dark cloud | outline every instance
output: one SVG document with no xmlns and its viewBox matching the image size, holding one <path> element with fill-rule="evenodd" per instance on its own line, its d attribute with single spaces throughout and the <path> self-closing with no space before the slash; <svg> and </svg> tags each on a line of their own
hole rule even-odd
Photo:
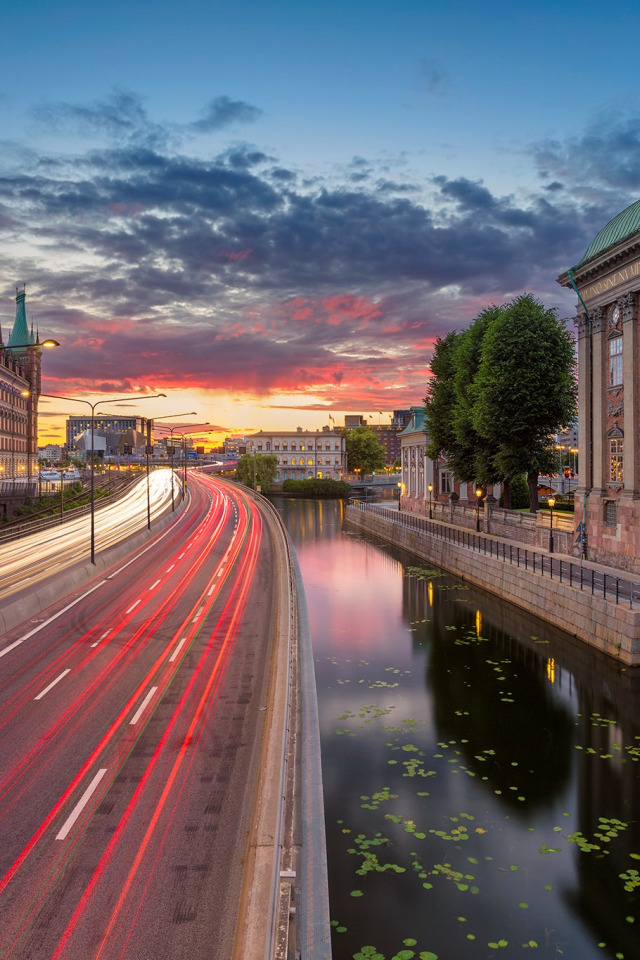
<svg viewBox="0 0 640 960">
<path fill-rule="evenodd" d="M 575 145 L 540 146 L 535 153 L 547 185 L 525 195 L 498 195 L 480 180 L 439 175 L 426 182 L 390 179 L 380 164 L 356 156 L 339 182 L 303 178 L 251 144 L 235 144 L 206 159 L 177 149 L 149 119 L 135 96 L 119 92 L 99 107 L 58 109 L 57 120 L 108 132 L 112 144 L 73 155 L 30 156 L 28 164 L 0 144 L 0 230 L 7 297 L 17 279 L 29 280 L 29 301 L 42 335 L 57 337 L 65 348 L 47 356 L 45 374 L 58 384 L 55 394 L 75 389 L 125 391 L 193 387 L 245 394 L 300 393 L 344 408 L 358 408 L 358 395 L 376 410 L 405 405 L 422 398 L 434 339 L 449 329 L 464 327 L 485 305 L 530 290 L 569 316 L 573 298 L 555 284 L 555 276 L 578 259 L 606 220 L 636 196 L 600 183 L 600 193 L 582 191 L 567 162 Z M 251 119 L 242 110 L 225 112 L 220 105 L 219 118 Z"/>
<path fill-rule="evenodd" d="M 211 101 L 203 112 L 202 118 L 189 125 L 190 129 L 200 133 L 220 130 L 234 123 L 247 123 L 256 121 L 262 114 L 262 110 L 241 100 L 233 100 L 226 96 L 218 96 Z"/>
</svg>

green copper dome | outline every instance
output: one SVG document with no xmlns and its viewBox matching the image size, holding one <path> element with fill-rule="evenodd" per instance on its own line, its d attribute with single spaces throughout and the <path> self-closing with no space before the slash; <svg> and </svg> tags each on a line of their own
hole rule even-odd
<svg viewBox="0 0 640 960">
<path fill-rule="evenodd" d="M 581 266 L 590 260 L 636 233 L 640 231 L 640 201 L 639 199 L 611 220 L 595 237 L 577 266 Z"/>
</svg>

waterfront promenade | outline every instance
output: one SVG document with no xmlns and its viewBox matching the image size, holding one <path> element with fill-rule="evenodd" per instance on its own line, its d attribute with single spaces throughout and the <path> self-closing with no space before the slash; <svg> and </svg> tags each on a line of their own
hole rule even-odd
<svg viewBox="0 0 640 960">
<path fill-rule="evenodd" d="M 443 568 L 552 623 L 561 629 L 629 666 L 640 665 L 640 584 L 620 576 L 621 571 L 585 560 L 582 564 L 572 556 L 527 547 L 521 543 L 501 537 L 479 533 L 438 520 L 434 520 L 375 504 L 356 504 L 347 506 L 346 519 L 359 529 L 408 550 L 427 562 Z"/>
</svg>

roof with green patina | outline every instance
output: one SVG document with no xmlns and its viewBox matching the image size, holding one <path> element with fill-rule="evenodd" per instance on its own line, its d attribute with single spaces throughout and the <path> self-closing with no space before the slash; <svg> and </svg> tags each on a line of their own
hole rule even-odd
<svg viewBox="0 0 640 960">
<path fill-rule="evenodd" d="M 611 220 L 595 237 L 577 266 L 581 266 L 597 256 L 640 231 L 640 200 L 637 200 Z"/>
<path fill-rule="evenodd" d="M 411 420 L 407 426 L 400 432 L 400 436 L 412 434 L 418 432 L 426 432 L 425 415 L 425 411 L 424 407 L 419 407 L 415 406 L 411 408 Z"/>
<path fill-rule="evenodd" d="M 7 346 L 10 347 L 23 347 L 35 343 L 32 331 L 30 334 L 27 324 L 25 301 L 25 294 L 22 292 L 16 296 L 16 316 L 14 324 Z"/>
</svg>

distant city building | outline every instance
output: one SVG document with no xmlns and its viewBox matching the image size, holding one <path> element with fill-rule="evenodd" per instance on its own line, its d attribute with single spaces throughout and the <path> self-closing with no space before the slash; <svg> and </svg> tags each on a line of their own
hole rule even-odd
<svg viewBox="0 0 640 960">
<path fill-rule="evenodd" d="M 344 426 L 345 430 L 355 429 L 362 426 L 367 426 L 368 422 L 363 415 L 345 415 Z"/>
<path fill-rule="evenodd" d="M 94 443 L 94 451 L 98 458 L 106 458 L 128 456 L 143 457 L 146 451 L 146 419 L 137 416 L 101 415 L 94 417 L 93 431 Z M 66 425 L 66 444 L 68 455 L 86 458 L 91 454 L 91 417 L 87 415 L 69 416 Z"/>
<path fill-rule="evenodd" d="M 319 431 L 303 431 L 301 427 L 294 431 L 261 431 L 249 438 L 247 444 L 247 453 L 275 454 L 278 462 L 276 482 L 292 479 L 325 478 L 340 480 L 346 472 L 346 451 L 343 431 L 325 427 Z"/>
<path fill-rule="evenodd" d="M 245 436 L 226 437 L 223 443 L 224 451 L 226 455 L 233 454 L 239 455 L 246 452 L 247 445 L 250 440 Z"/>
<path fill-rule="evenodd" d="M 636 572 L 640 569 L 640 390 L 638 374 L 640 346 L 639 310 L 640 298 L 640 204 L 640 199 L 619 214 L 598 233 L 579 262 L 557 278 L 560 284 L 576 291 L 578 297 L 577 312 L 579 377 L 579 480 L 575 500 L 575 520 L 585 524 L 588 558 Z"/>
<path fill-rule="evenodd" d="M 55 463 L 62 460 L 64 455 L 63 448 L 61 445 L 50 444 L 38 448 L 38 460 L 46 460 L 51 463 Z"/>
</svg>

